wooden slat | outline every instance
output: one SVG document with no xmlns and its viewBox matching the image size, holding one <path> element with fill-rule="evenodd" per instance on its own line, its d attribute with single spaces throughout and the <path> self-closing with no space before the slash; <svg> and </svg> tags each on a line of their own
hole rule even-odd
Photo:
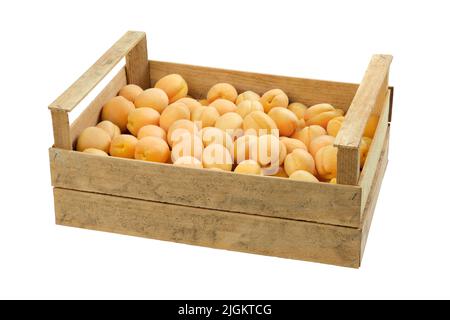
<svg viewBox="0 0 450 320">
<path fill-rule="evenodd" d="M 52 110 L 51 112 L 53 129 L 54 139 L 54 147 L 68 150 L 72 150 L 72 146 L 70 133 L 68 113 L 63 110 Z"/>
<path fill-rule="evenodd" d="M 109 157 L 100 157 L 78 152 L 50 149 L 50 155 L 53 186 L 63 188 L 107 194 L 182 205 L 269 216 L 355 227 L 360 226 L 361 200 L 361 189 L 357 186 L 342 186 L 323 183 L 310 183 L 274 177 L 262 177 L 199 169 L 177 167 L 172 165 Z"/>
<path fill-rule="evenodd" d="M 355 268 L 359 267 L 360 233 L 358 229 L 325 225 L 306 222 L 264 217 L 168 204 L 56 188 L 54 189 L 56 220 L 57 224 L 150 238 L 216 248 L 325 263 Z"/>
<path fill-rule="evenodd" d="M 337 183 L 344 185 L 356 185 L 359 178 L 360 172 L 360 159 L 359 148 L 338 148 L 337 161 Z"/>
<path fill-rule="evenodd" d="M 145 33 L 139 32 L 129 31 L 119 40 L 90 68 L 72 85 L 48 107 L 51 109 L 70 111 L 78 105 L 80 101 L 86 97 L 91 91 L 117 64 L 125 56 L 138 44 L 145 38 Z"/>
<path fill-rule="evenodd" d="M 130 84 L 135 84 L 140 86 L 141 88 L 146 89 L 150 87 L 150 74 L 148 58 L 147 47 L 147 39 L 144 33 L 144 37 L 136 45 L 126 56 L 126 70 L 128 82 Z"/>
<path fill-rule="evenodd" d="M 157 61 L 150 61 L 151 77 L 152 85 L 163 76 L 172 73 L 177 73 L 183 76 L 189 85 L 189 95 L 197 98 L 204 97 L 212 85 L 218 82 L 228 82 L 235 86 L 239 93 L 248 90 L 252 90 L 260 94 L 274 88 L 279 88 L 285 91 L 291 101 L 299 101 L 309 105 L 326 102 L 344 110 L 348 109 L 358 88 L 357 84 L 335 82 L 279 76 L 264 74 L 221 69 L 180 64 Z"/>
<path fill-rule="evenodd" d="M 109 100 L 113 97 L 116 96 L 120 89 L 127 84 L 127 80 L 126 75 L 125 68 L 122 68 L 112 80 L 108 84 L 97 96 L 71 125 L 71 140 L 73 145 L 81 132 L 86 128 L 90 126 L 94 126 L 98 123 L 103 105 Z"/>
<path fill-rule="evenodd" d="M 361 173 L 359 181 L 359 185 L 362 189 L 362 207 L 364 208 L 368 197 L 371 186 L 372 186 L 376 171 L 385 142 L 386 137 L 388 129 L 388 124 L 390 100 L 390 94 L 389 91 L 385 98 L 384 108 L 382 110 L 376 131 L 372 141 L 370 149 L 365 162 L 364 167 Z"/>
</svg>

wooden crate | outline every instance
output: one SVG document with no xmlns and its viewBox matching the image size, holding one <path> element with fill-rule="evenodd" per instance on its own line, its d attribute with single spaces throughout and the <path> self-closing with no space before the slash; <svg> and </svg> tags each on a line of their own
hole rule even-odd
<svg viewBox="0 0 450 320">
<path fill-rule="evenodd" d="M 373 55 L 361 84 L 353 84 L 242 72 L 148 60 L 146 36 L 141 32 L 128 32 L 49 107 L 53 120 L 54 145 L 49 151 L 57 224 L 245 252 L 326 263 L 356 268 L 360 266 L 377 199 L 387 162 L 390 119 L 393 91 L 388 85 L 389 66 L 393 57 L 385 55 Z M 297 100 L 309 105 L 326 102 L 347 111 L 345 121 L 335 143 L 338 148 L 338 184 L 300 182 L 282 178 L 241 175 L 232 173 L 177 167 L 171 165 L 109 157 L 101 157 L 73 151 L 73 145 L 82 130 L 97 123 L 103 105 L 127 83 L 135 83 L 146 89 L 163 76 L 172 73 L 181 74 L 189 84 L 189 94 L 196 98 L 202 97 L 212 85 L 218 82 L 231 82 L 238 91 L 251 90 L 260 93 L 273 88 L 282 88 L 293 101 Z M 127 64 L 114 77 L 73 123 L 69 124 L 68 115 L 124 56 Z M 373 112 L 381 116 L 363 171 L 359 169 L 359 146 L 366 122 Z"/>
</svg>

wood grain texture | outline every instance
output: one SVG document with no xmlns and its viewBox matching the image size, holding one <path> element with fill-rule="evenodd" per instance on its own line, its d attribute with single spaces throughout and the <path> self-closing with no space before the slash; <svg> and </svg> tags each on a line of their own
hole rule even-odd
<svg viewBox="0 0 450 320">
<path fill-rule="evenodd" d="M 359 267 L 360 233 L 358 229 L 325 225 L 306 222 L 264 217 L 168 204 L 56 188 L 54 189 L 56 220 L 57 224 L 150 238 L 215 248 L 325 263 L 355 268 Z"/>
<path fill-rule="evenodd" d="M 371 146 L 369 151 L 358 183 L 362 190 L 362 207 L 364 208 L 371 188 L 372 186 L 378 164 L 380 160 L 380 156 L 384 148 L 385 140 L 388 130 L 388 123 L 390 104 L 390 93 L 389 91 L 385 98 L 384 108 L 382 110 L 376 131 L 372 141 Z"/>
<path fill-rule="evenodd" d="M 68 113 L 63 110 L 52 110 L 51 113 L 54 138 L 54 147 L 62 149 L 71 150 L 72 148 L 69 121 Z"/>
<path fill-rule="evenodd" d="M 135 84 L 139 86 L 144 89 L 150 88 L 150 72 L 148 58 L 147 45 L 147 41 L 145 33 L 143 37 L 132 50 L 130 50 L 126 56 L 126 69 L 128 84 Z"/>
<path fill-rule="evenodd" d="M 360 171 L 360 161 L 359 148 L 338 148 L 337 161 L 337 183 L 344 185 L 357 185 L 359 179 Z"/>
<path fill-rule="evenodd" d="M 359 186 L 343 186 L 324 183 L 311 183 L 272 177 L 263 177 L 207 170 L 178 167 L 172 165 L 109 157 L 100 157 L 78 152 L 50 148 L 50 156 L 53 186 L 57 187 L 175 204 L 268 216 L 325 223 L 329 224 L 356 227 L 360 227 L 361 199 L 361 191 Z"/>
<path fill-rule="evenodd" d="M 127 80 L 126 75 L 125 68 L 122 68 L 107 85 L 87 107 L 79 116 L 73 123 L 70 127 L 71 133 L 72 144 L 73 146 L 80 134 L 86 127 L 95 126 L 99 122 L 101 113 L 103 107 L 112 97 L 116 96 L 120 89 L 127 84 Z"/>
<path fill-rule="evenodd" d="M 229 70 L 172 63 L 157 61 L 150 61 L 151 79 L 152 86 L 158 80 L 164 76 L 171 73 L 177 73 L 183 76 L 189 85 L 189 95 L 198 98 L 204 97 L 213 84 L 220 82 L 229 82 L 240 92 L 248 90 L 252 90 L 260 94 L 274 88 L 280 88 L 287 94 L 292 102 L 299 101 L 307 105 L 312 105 L 326 102 L 344 110 L 348 109 L 358 88 L 358 84 L 354 84 L 298 78 Z"/>
<path fill-rule="evenodd" d="M 89 94 L 92 90 L 114 67 L 124 57 L 144 39 L 145 39 L 145 33 L 139 32 L 129 31 L 120 39 L 94 64 L 59 97 L 48 107 L 51 109 L 70 111 L 74 109 L 79 103 L 83 99 Z"/>
</svg>

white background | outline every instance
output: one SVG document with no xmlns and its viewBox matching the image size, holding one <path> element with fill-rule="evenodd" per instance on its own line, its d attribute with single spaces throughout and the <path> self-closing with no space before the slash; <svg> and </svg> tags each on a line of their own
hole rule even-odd
<svg viewBox="0 0 450 320">
<path fill-rule="evenodd" d="M 226 1 L 222 2 L 204 1 L 16 1 L 3 2 L 0 12 L 0 82 L 0 153 L 0 298 L 362 298 L 449 298 L 450 274 L 449 145 L 450 110 L 449 99 L 450 50 L 448 44 L 450 25 L 448 1 Z M 252 255 L 56 226 L 54 222 L 53 204 L 49 173 L 48 148 L 52 143 L 51 121 L 47 106 L 127 30 L 147 31 L 151 59 L 295 76 L 353 82 L 360 81 L 371 55 L 377 52 L 394 54 L 390 80 L 396 89 L 391 137 L 390 161 L 382 187 L 362 267 L 356 270 L 305 262 Z"/>
</svg>

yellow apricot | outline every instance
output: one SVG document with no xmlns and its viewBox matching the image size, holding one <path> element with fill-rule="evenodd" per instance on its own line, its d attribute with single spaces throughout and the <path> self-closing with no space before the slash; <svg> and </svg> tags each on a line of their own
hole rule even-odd
<svg viewBox="0 0 450 320">
<path fill-rule="evenodd" d="M 121 96 L 134 103 L 135 100 L 137 96 L 139 96 L 143 91 L 143 89 L 137 85 L 133 84 L 130 84 L 125 86 L 119 91 L 118 95 Z"/>
<path fill-rule="evenodd" d="M 239 164 L 241 162 L 250 159 L 257 160 L 257 152 L 258 140 L 257 136 L 253 135 L 245 135 L 238 138 L 234 143 L 234 161 Z"/>
<path fill-rule="evenodd" d="M 186 82 L 181 75 L 177 74 L 170 74 L 165 76 L 157 81 L 154 87 L 161 89 L 165 92 L 169 99 L 169 103 L 171 104 L 179 99 L 187 96 L 188 90 L 188 86 Z"/>
<path fill-rule="evenodd" d="M 191 156 L 201 160 L 203 149 L 203 144 L 201 139 L 198 135 L 186 133 L 181 135 L 175 144 L 173 145 L 171 157 L 172 161 L 175 162 L 180 158 L 186 156 Z"/>
<path fill-rule="evenodd" d="M 98 149 L 92 148 L 88 148 L 83 151 L 85 153 L 96 155 L 103 156 L 109 156 L 107 152 Z"/>
<path fill-rule="evenodd" d="M 118 96 L 111 99 L 104 105 L 102 110 L 101 119 L 110 121 L 119 127 L 122 133 L 126 130 L 128 121 L 128 116 L 131 111 L 135 109 L 134 104 L 122 96 Z"/>
<path fill-rule="evenodd" d="M 303 142 L 307 148 L 309 148 L 310 142 L 315 138 L 322 135 L 326 135 L 326 131 L 323 127 L 316 125 L 311 125 L 313 126 L 308 126 L 300 130 L 297 130 L 291 137 L 299 140 Z"/>
<path fill-rule="evenodd" d="M 287 153 L 288 154 L 292 152 L 294 150 L 299 148 L 304 150 L 307 151 L 307 148 L 303 142 L 297 139 L 285 137 L 280 137 L 280 142 L 281 142 L 285 145 Z"/>
<path fill-rule="evenodd" d="M 146 125 L 141 128 L 138 132 L 137 138 L 140 139 L 147 136 L 151 136 L 163 139 L 165 141 L 167 141 L 167 137 L 166 133 L 163 129 L 156 125 Z"/>
<path fill-rule="evenodd" d="M 236 101 L 235 100 L 236 105 L 238 105 L 242 102 L 247 100 L 254 101 L 259 101 L 260 97 L 258 94 L 252 91 L 246 91 L 238 95 Z"/>
<path fill-rule="evenodd" d="M 235 112 L 237 109 L 236 105 L 232 102 L 228 100 L 220 98 L 215 100 L 208 106 L 210 106 L 216 108 L 220 115 L 222 115 L 229 112 Z"/>
<path fill-rule="evenodd" d="M 360 166 L 362 169 L 364 165 L 372 142 L 372 139 L 368 137 L 364 137 L 361 139 L 360 148 L 359 146 L 360 160 Z"/>
<path fill-rule="evenodd" d="M 303 119 L 306 111 L 308 109 L 307 106 L 299 102 L 292 102 L 294 103 L 290 103 L 287 108 L 294 113 L 299 120 Z"/>
<path fill-rule="evenodd" d="M 236 113 L 238 113 L 243 119 L 250 113 L 254 111 L 264 111 L 264 109 L 261 103 L 257 100 L 244 100 L 238 104 L 236 109 Z"/>
<path fill-rule="evenodd" d="M 177 159 L 173 164 L 176 166 L 184 167 L 201 169 L 203 166 L 202 162 L 196 158 L 191 156 L 185 156 Z"/>
<path fill-rule="evenodd" d="M 180 103 L 176 102 L 172 104 L 171 104 L 166 108 L 165 108 L 160 117 L 160 121 L 159 123 L 161 128 L 165 130 L 167 132 L 171 125 L 176 121 L 181 119 L 185 119 L 189 120 L 190 118 L 190 112 L 188 107 L 183 103 Z"/>
<path fill-rule="evenodd" d="M 319 180 L 313 175 L 309 172 L 304 170 L 298 170 L 294 172 L 289 176 L 289 179 L 293 180 L 309 182 L 319 182 Z"/>
<path fill-rule="evenodd" d="M 171 147 L 175 144 L 180 140 L 182 135 L 186 133 L 190 134 L 197 135 L 199 134 L 199 130 L 196 125 L 192 121 L 185 119 L 181 119 L 174 122 L 173 122 L 169 129 L 167 133 L 167 141 L 170 147 Z"/>
<path fill-rule="evenodd" d="M 184 103 L 189 109 L 192 116 L 192 114 L 196 108 L 201 107 L 202 105 L 201 103 L 194 99 L 189 97 L 185 97 L 178 100 L 176 101 L 179 102 Z"/>
<path fill-rule="evenodd" d="M 234 172 L 244 174 L 257 175 L 261 175 L 261 168 L 259 164 L 256 161 L 252 160 L 245 160 L 238 164 L 234 171 Z"/>
<path fill-rule="evenodd" d="M 208 106 L 209 104 L 208 100 L 206 99 L 201 99 L 197 101 L 203 106 Z"/>
<path fill-rule="evenodd" d="M 244 132 L 251 134 L 257 135 L 270 134 L 276 134 L 278 131 L 276 124 L 268 115 L 261 111 L 253 111 L 244 118 L 243 125 Z"/>
<path fill-rule="evenodd" d="M 160 120 L 160 114 L 155 110 L 151 108 L 143 107 L 142 108 L 138 108 L 130 112 L 128 118 L 128 122 L 127 127 L 130 133 L 136 136 L 142 127 L 148 125 L 158 125 Z"/>
<path fill-rule="evenodd" d="M 135 148 L 138 141 L 138 139 L 132 135 L 127 134 L 123 134 L 119 136 L 118 136 L 111 141 L 111 144 L 109 152 L 111 156 L 125 158 L 130 158 L 130 159 L 134 158 L 135 154 Z"/>
<path fill-rule="evenodd" d="M 329 145 L 333 145 L 335 140 L 335 137 L 327 135 L 322 135 L 313 139 L 310 144 L 308 149 L 310 153 L 314 158 L 316 154 L 322 147 Z"/>
<path fill-rule="evenodd" d="M 326 129 L 328 122 L 332 119 L 343 115 L 343 111 L 340 109 L 336 109 L 330 104 L 323 103 L 319 104 L 309 107 L 306 111 L 304 117 L 307 126 L 314 125 L 319 125 Z"/>
<path fill-rule="evenodd" d="M 323 147 L 317 152 L 315 157 L 316 165 L 318 173 L 321 178 L 329 180 L 336 177 L 337 171 L 337 153 L 338 149 L 332 145 L 328 145 Z"/>
<path fill-rule="evenodd" d="M 272 89 L 263 94 L 263 95 L 260 100 L 261 104 L 263 105 L 264 109 L 264 110 L 267 114 L 272 108 L 279 107 L 287 108 L 287 107 L 289 103 L 289 99 L 287 95 L 280 89 Z"/>
<path fill-rule="evenodd" d="M 214 126 L 216 121 L 220 116 L 220 115 L 216 108 L 209 106 L 205 106 L 207 107 L 202 107 L 195 109 L 191 116 L 191 120 L 195 122 L 199 128 L 212 127 Z"/>
<path fill-rule="evenodd" d="M 210 104 L 216 100 L 219 99 L 225 99 L 230 101 L 234 103 L 236 101 L 237 95 L 238 95 L 236 90 L 231 84 L 227 83 L 218 83 L 211 87 L 207 94 L 207 99 Z"/>
<path fill-rule="evenodd" d="M 274 176 L 282 178 L 287 178 L 289 177 L 285 171 L 283 167 L 284 166 L 280 166 L 276 174 L 275 174 L 271 176 Z"/>
<path fill-rule="evenodd" d="M 286 148 L 284 144 L 280 142 L 278 138 L 270 134 L 258 136 L 257 153 L 257 157 L 258 163 L 262 166 L 268 166 L 270 165 L 272 169 L 275 165 L 278 169 L 278 167 L 283 164 L 286 156 Z"/>
<path fill-rule="evenodd" d="M 227 113 L 226 113 L 221 116 L 216 120 L 215 127 L 224 131 L 231 135 L 233 138 L 236 136 L 241 134 L 242 132 L 243 121 L 242 117 L 238 114 L 234 112 L 229 112 Z"/>
<path fill-rule="evenodd" d="M 331 184 L 337 184 L 337 179 L 336 178 L 332 178 L 329 182 Z"/>
<path fill-rule="evenodd" d="M 371 115 L 368 120 L 365 128 L 363 136 L 373 139 L 375 133 L 379 120 L 379 116 L 375 115 Z"/>
<path fill-rule="evenodd" d="M 200 132 L 200 136 L 202 140 L 204 146 L 206 147 L 211 144 L 216 143 L 221 145 L 227 148 L 230 152 L 230 153 L 234 150 L 233 141 L 232 137 L 229 134 L 222 130 L 218 128 L 212 127 L 205 127 L 207 128 L 203 128 Z"/>
<path fill-rule="evenodd" d="M 107 132 L 111 139 L 112 139 L 121 134 L 120 128 L 110 121 L 107 120 L 103 121 L 102 121 L 95 126 L 97 127 L 104 130 L 106 132 Z"/>
<path fill-rule="evenodd" d="M 135 159 L 140 160 L 155 162 L 166 163 L 170 156 L 170 151 L 169 147 L 165 141 L 161 139 L 156 137 L 149 136 L 141 139 L 137 142 L 135 150 Z"/>
<path fill-rule="evenodd" d="M 289 176 L 293 173 L 298 170 L 304 170 L 309 172 L 314 175 L 316 174 L 315 163 L 314 158 L 306 151 L 302 149 L 295 149 L 292 153 L 288 154 L 285 159 L 284 168 L 286 172 Z"/>
<path fill-rule="evenodd" d="M 230 153 L 226 148 L 221 145 L 217 144 L 211 144 L 203 150 L 202 158 L 203 166 L 206 168 L 218 168 L 227 171 L 231 171 L 233 163 L 232 157 Z"/>
<path fill-rule="evenodd" d="M 274 121 L 279 130 L 280 136 L 290 136 L 294 133 L 297 128 L 298 119 L 295 114 L 291 111 L 285 108 L 281 107 L 275 107 L 268 112 L 268 116 Z"/>
<path fill-rule="evenodd" d="M 136 108 L 143 108 L 143 107 L 155 109 L 158 113 L 162 113 L 164 109 L 169 105 L 169 99 L 166 93 L 162 89 L 156 88 L 150 88 L 141 93 L 134 101 Z"/>
<path fill-rule="evenodd" d="M 111 143 L 111 139 L 107 132 L 99 128 L 95 127 L 88 127 L 82 131 L 78 138 L 77 142 L 76 151 L 84 151 L 85 149 L 92 148 L 98 149 L 107 152 Z"/>
<path fill-rule="evenodd" d="M 330 120 L 327 125 L 327 129 L 328 135 L 330 135 L 336 137 L 340 129 L 345 118 L 344 116 L 339 116 Z"/>
</svg>

